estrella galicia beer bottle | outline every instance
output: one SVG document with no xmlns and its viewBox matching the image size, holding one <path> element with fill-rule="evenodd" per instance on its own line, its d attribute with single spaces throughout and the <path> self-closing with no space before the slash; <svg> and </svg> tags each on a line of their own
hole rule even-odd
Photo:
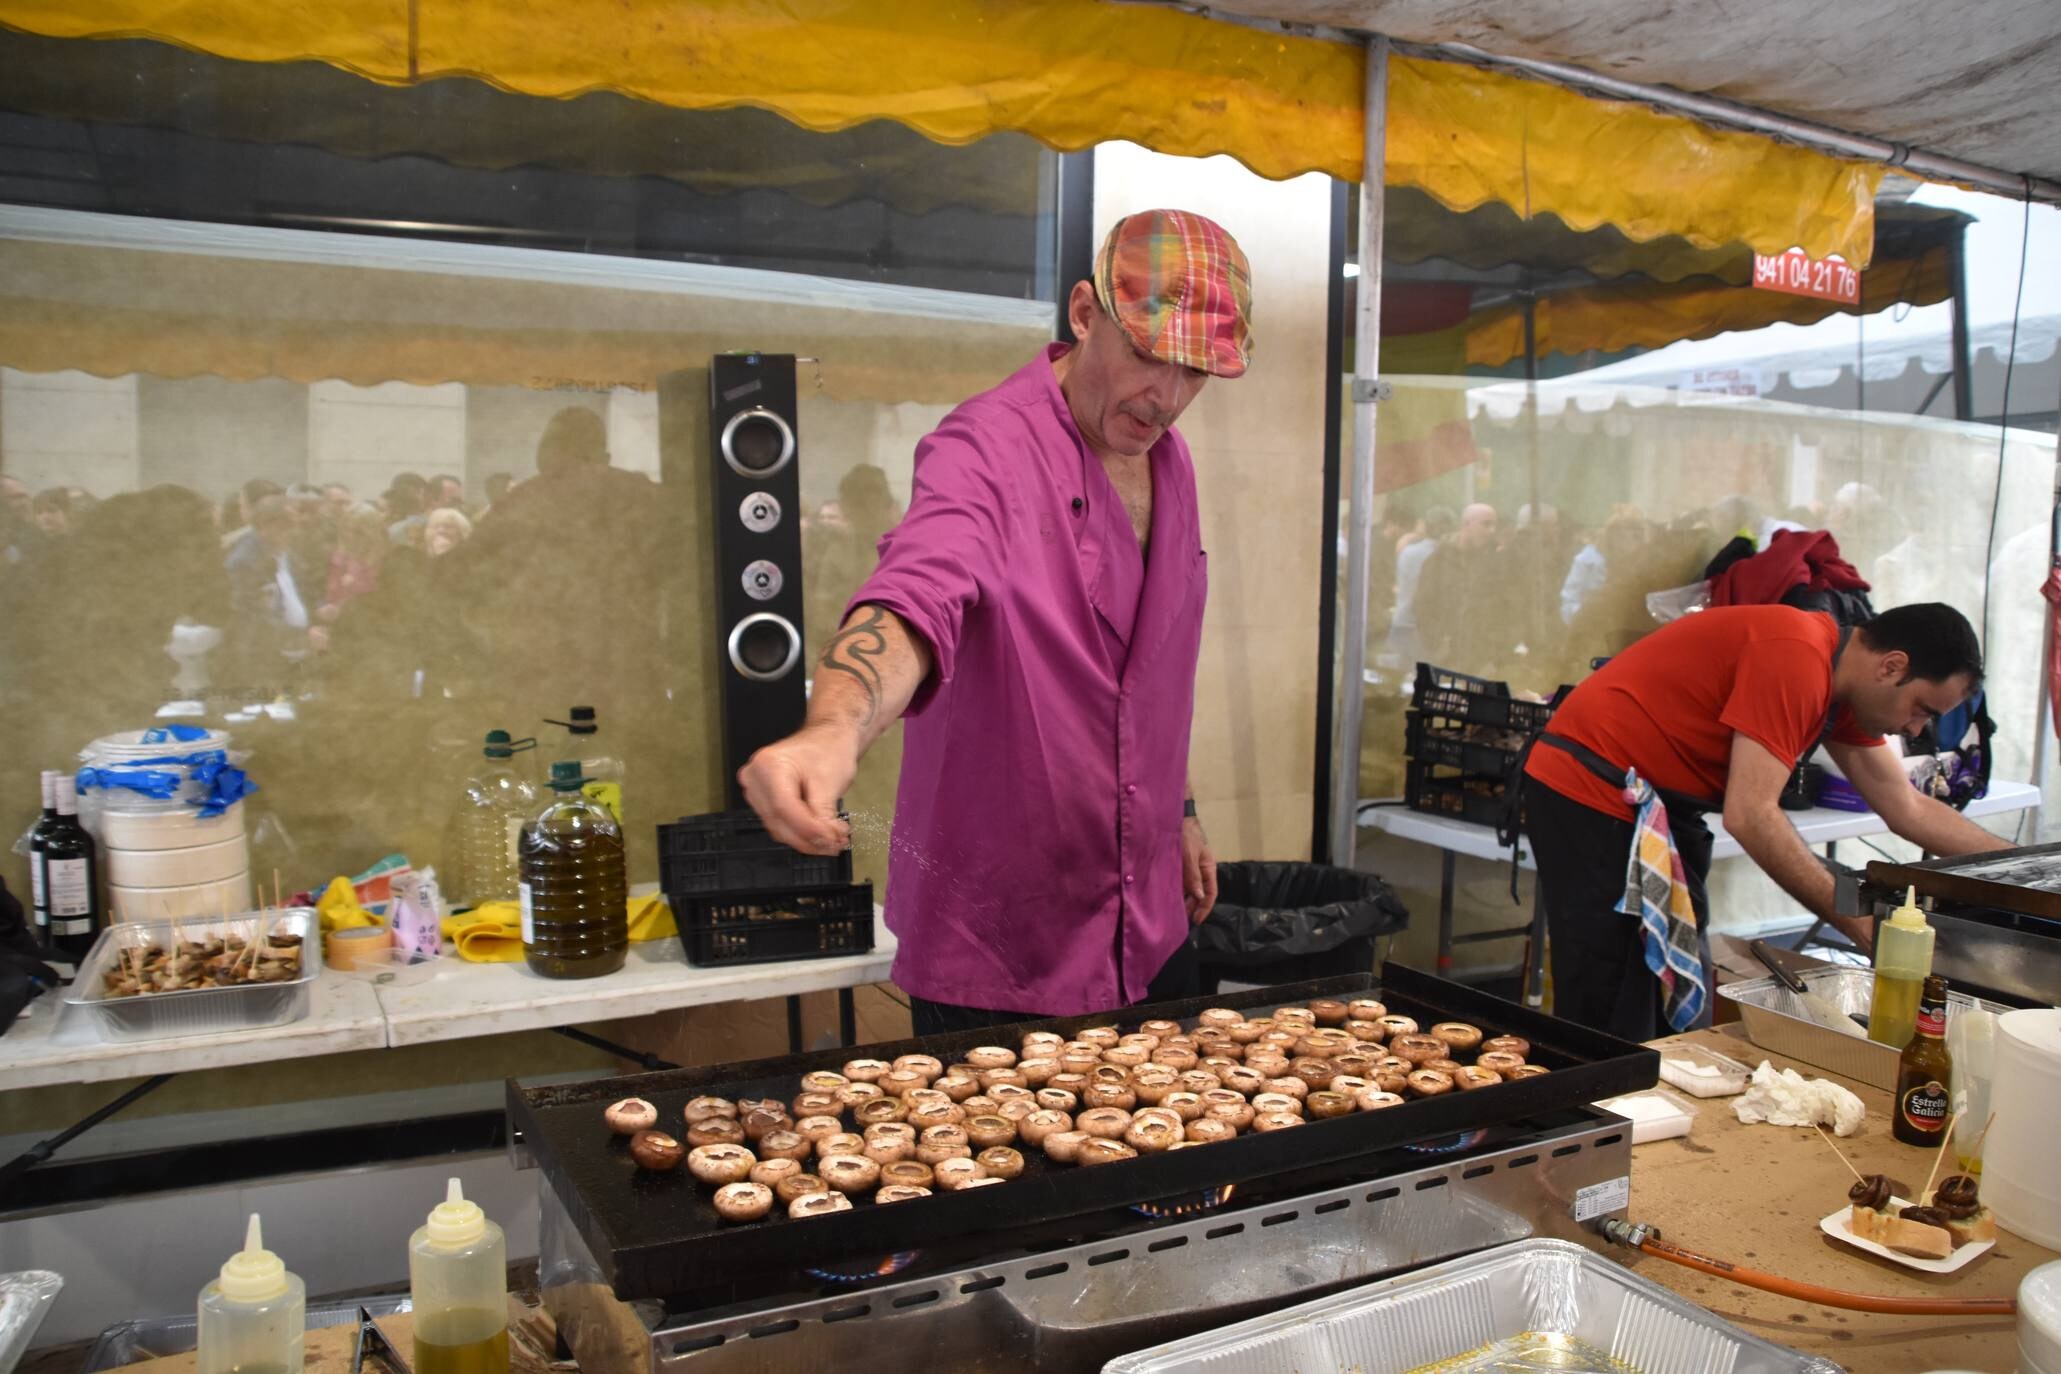
<svg viewBox="0 0 2061 1374">
<path fill-rule="evenodd" d="M 1947 981 L 1939 975 L 1930 975 L 1924 980 L 1915 1031 L 1900 1057 L 1893 1109 L 1893 1134 L 1897 1140 L 1909 1144 L 1936 1148 L 1951 1117 L 1952 1058 L 1945 1042 Z"/>
</svg>

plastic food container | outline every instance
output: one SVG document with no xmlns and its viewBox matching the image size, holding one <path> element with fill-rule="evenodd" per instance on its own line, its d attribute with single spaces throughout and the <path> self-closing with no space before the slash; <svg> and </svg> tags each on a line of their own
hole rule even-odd
<svg viewBox="0 0 2061 1374">
<path fill-rule="evenodd" d="M 1594 1103 L 1597 1107 L 1627 1118 L 1633 1123 L 1633 1145 L 1688 1135 L 1697 1109 L 1678 1095 L 1661 1088 L 1653 1088 Z"/>
<path fill-rule="evenodd" d="M 1212 1374 L 1282 1374 L 1286 1371 L 1400 1371 L 1434 1367 L 1442 1374 L 1483 1374 L 1504 1370 L 1625 1368 L 1659 1371 L 1725 1371 L 1729 1374 L 1845 1374 L 1841 1366 L 1763 1341 L 1611 1260 L 1570 1242 L 1533 1238 L 1112 1360 L 1103 1374 L 1165 1374 L 1206 1369 Z"/>
<path fill-rule="evenodd" d="M 104 974 L 117 965 L 124 949 L 164 945 L 179 937 L 203 940 L 230 933 L 246 938 L 268 914 L 246 911 L 227 920 L 139 921 L 110 925 L 95 942 L 62 1000 L 91 1016 L 103 1040 L 118 1041 L 220 1032 L 287 1024 L 307 1016 L 312 986 L 322 969 L 321 933 L 318 914 L 309 907 L 269 913 L 269 932 L 301 937 L 300 976 L 285 982 L 163 992 L 117 998 L 103 997 Z"/>
<path fill-rule="evenodd" d="M 1752 1070 L 1747 1065 L 1697 1044 L 1686 1043 L 1660 1046 L 1662 1058 L 1659 1073 L 1663 1081 L 1693 1097 L 1704 1098 L 1731 1096 L 1743 1093 L 1748 1085 Z"/>
<path fill-rule="evenodd" d="M 218 843 L 176 848 L 132 850 L 109 846 L 105 850 L 110 884 L 127 888 L 179 887 L 225 882 L 247 874 L 249 866 L 248 843 L 241 833 Z"/>
<path fill-rule="evenodd" d="M 110 883 L 108 891 L 113 919 L 123 923 L 157 920 L 218 917 L 224 911 L 246 911 L 251 907 L 252 895 L 248 870 L 219 881 L 173 886 L 131 887 Z"/>
</svg>

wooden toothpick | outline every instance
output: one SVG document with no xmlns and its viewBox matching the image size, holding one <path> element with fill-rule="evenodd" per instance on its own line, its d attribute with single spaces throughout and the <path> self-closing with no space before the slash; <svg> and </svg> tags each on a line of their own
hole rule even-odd
<svg viewBox="0 0 2061 1374">
<path fill-rule="evenodd" d="M 1915 1201 L 1922 1205 L 1930 1192 L 1953 1136 L 1961 1114 L 1956 1112 L 1949 1122 L 1931 1170 Z"/>
<path fill-rule="evenodd" d="M 1838 1148 L 1821 1124 L 1814 1123 L 1814 1130 L 1845 1167 L 1853 1174 L 1857 1181 L 1865 1184 L 1867 1180 Z"/>
<path fill-rule="evenodd" d="M 1981 1156 L 1981 1148 L 1988 1131 L 1996 1119 L 1996 1113 L 1993 1111 L 1986 1120 L 1982 1130 L 1966 1153 L 1968 1158 L 1979 1163 Z"/>
</svg>

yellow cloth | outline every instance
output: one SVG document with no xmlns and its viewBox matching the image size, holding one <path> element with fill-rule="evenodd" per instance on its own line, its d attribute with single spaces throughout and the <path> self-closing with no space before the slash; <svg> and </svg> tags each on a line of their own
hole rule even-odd
<svg viewBox="0 0 2061 1374">
<path fill-rule="evenodd" d="M 496 901 L 444 918 L 440 927 L 443 937 L 452 941 L 460 957 L 470 962 L 519 962 L 523 957 L 520 905 L 514 901 Z M 675 936 L 678 929 L 666 898 L 656 894 L 627 901 L 628 934 L 632 943 Z"/>
<path fill-rule="evenodd" d="M 1067 0 L 1002 5 L 986 0 L 706 0 L 660 7 L 577 0 L 545 6 L 490 0 L 346 0 L 307 6 L 259 0 L 0 0 L 0 24 L 55 38 L 152 38 L 243 61 L 319 60 L 393 86 L 464 74 L 523 95 L 564 98 L 600 88 L 691 110 L 758 105 L 814 130 L 838 130 L 886 117 L 946 144 L 966 144 L 1001 130 L 1017 130 L 1063 151 L 1121 138 L 1182 157 L 1226 153 L 1271 179 L 1317 170 L 1351 181 L 1361 178 L 1365 49 L 1360 44 L 1262 30 L 1158 6 Z M 1770 255 L 1793 246 L 1865 267 L 1873 249 L 1873 195 L 1885 169 L 1471 65 L 1398 55 L 1391 58 L 1386 175 L 1392 184 L 1416 186 L 1458 211 L 1496 199 L 1528 217 L 1551 212 L 1579 231 L 1611 222 L 1640 242 L 1673 233 L 1706 248 L 1741 240 Z"/>
<path fill-rule="evenodd" d="M 373 926 L 382 926 L 386 923 L 377 915 L 367 910 L 358 902 L 354 886 L 349 878 L 339 875 L 333 879 L 316 903 L 321 927 L 324 933 L 346 929 Z"/>
</svg>

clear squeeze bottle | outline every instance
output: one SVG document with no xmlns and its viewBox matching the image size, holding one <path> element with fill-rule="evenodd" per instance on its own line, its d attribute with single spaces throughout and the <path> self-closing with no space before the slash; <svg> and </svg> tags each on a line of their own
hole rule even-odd
<svg viewBox="0 0 2061 1374">
<path fill-rule="evenodd" d="M 576 760 L 553 763 L 550 777 L 554 796 L 525 829 L 521 845 L 521 907 L 524 959 L 530 969 L 549 978 L 579 978 L 605 975 L 623 967 L 628 949 L 627 883 L 621 830 L 606 807 L 584 794 L 581 766 Z"/>
<path fill-rule="evenodd" d="M 463 1198 L 459 1178 L 450 1178 L 446 1200 L 431 1211 L 424 1225 L 409 1238 L 409 1267 L 414 1329 L 414 1374 L 506 1374 L 509 1368 L 506 1287 L 506 1242 L 501 1228 L 486 1218 L 480 1206 Z"/>
<path fill-rule="evenodd" d="M 200 1291 L 197 1318 L 197 1374 L 301 1374 L 304 1361 L 305 1283 L 286 1269 L 279 1256 L 263 1248 L 259 1214 L 250 1215 L 244 1249 L 228 1258 L 219 1274 Z"/>
<path fill-rule="evenodd" d="M 518 853 L 522 830 L 541 802 L 537 788 L 510 765 L 513 754 L 535 746 L 535 740 L 512 741 L 507 731 L 493 729 L 484 737 L 483 766 L 469 778 L 452 817 L 448 834 L 449 890 L 456 906 L 475 907 L 491 901 L 515 901 L 518 896 L 519 870 Z"/>
<path fill-rule="evenodd" d="M 1869 1019 L 1869 1039 L 1902 1050 L 1914 1034 L 1924 980 L 1931 971 L 1935 935 L 1915 901 L 1915 888 L 1907 888 L 1906 901 L 1878 928 L 1875 951 L 1875 974 Z"/>
</svg>

